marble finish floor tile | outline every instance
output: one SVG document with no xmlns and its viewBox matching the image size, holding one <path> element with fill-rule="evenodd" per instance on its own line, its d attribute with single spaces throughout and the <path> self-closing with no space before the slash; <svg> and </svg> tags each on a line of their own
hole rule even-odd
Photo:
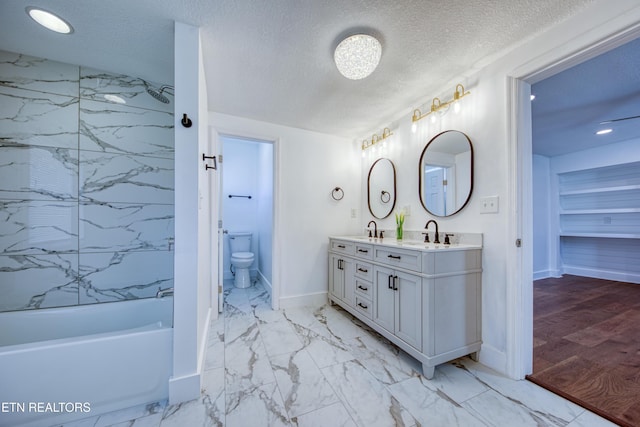
<svg viewBox="0 0 640 427">
<path fill-rule="evenodd" d="M 419 364 L 342 309 L 327 305 L 320 307 L 303 307 L 274 312 L 269 310 L 269 294 L 259 282 L 246 290 L 225 286 L 224 314 L 209 324 L 207 351 L 200 399 L 176 405 L 141 406 L 65 424 L 63 427 L 130 426 L 136 427 L 207 426 L 268 426 L 323 427 L 328 425 L 349 427 L 392 426 L 502 426 L 520 425 L 585 427 L 611 425 L 605 420 L 527 381 L 513 381 L 467 358 L 437 366 L 433 380 L 426 380 L 420 373 Z M 290 352 L 280 352 L 289 345 Z"/>
<path fill-rule="evenodd" d="M 299 416 L 291 418 L 292 425 L 298 427 L 326 427 L 327 423 L 327 420 L 330 420 L 332 427 L 356 427 L 355 423 L 350 416 L 342 403 L 336 403 L 334 404 Z"/>
<path fill-rule="evenodd" d="M 321 370 L 342 401 L 357 425 L 366 426 L 405 426 L 409 427 L 417 425 L 416 421 L 406 409 L 388 390 L 385 386 L 374 377 L 358 361 L 351 361 L 338 365 L 334 365 Z"/>
<path fill-rule="evenodd" d="M 303 350 L 275 357 L 271 359 L 271 364 L 275 374 L 277 383 L 283 397 L 285 407 L 291 417 L 304 414 L 338 402 L 338 398 L 329 384 L 325 379 L 320 370 L 306 351 Z"/>
<path fill-rule="evenodd" d="M 429 386 L 425 385 L 430 381 L 425 379 L 415 377 L 389 386 L 389 389 L 395 399 L 403 404 L 422 426 L 434 425 L 435 426 L 455 426 L 466 427 L 477 426 L 482 427 L 487 425 L 474 416 L 442 392 L 432 390 Z"/>
</svg>

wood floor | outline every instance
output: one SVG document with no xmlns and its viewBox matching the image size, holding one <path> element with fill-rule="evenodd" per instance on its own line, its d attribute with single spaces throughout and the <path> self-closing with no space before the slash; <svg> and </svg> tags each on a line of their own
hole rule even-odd
<svg viewBox="0 0 640 427">
<path fill-rule="evenodd" d="M 542 279 L 534 282 L 534 338 L 533 373 L 528 379 L 565 397 L 623 426 L 640 426 L 640 285 L 566 275 L 561 278 Z"/>
</svg>

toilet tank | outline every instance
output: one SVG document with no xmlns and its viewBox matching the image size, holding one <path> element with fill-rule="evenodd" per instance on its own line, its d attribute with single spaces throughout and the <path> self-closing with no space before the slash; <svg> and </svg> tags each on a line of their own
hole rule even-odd
<svg viewBox="0 0 640 427">
<path fill-rule="evenodd" d="M 249 232 L 229 232 L 229 241 L 230 245 L 231 253 L 244 252 L 251 252 L 251 240 L 252 234 Z"/>
</svg>

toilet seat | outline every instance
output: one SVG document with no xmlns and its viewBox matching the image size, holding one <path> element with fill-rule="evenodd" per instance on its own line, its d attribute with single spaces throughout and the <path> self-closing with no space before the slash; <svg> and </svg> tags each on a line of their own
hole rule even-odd
<svg viewBox="0 0 640 427">
<path fill-rule="evenodd" d="M 240 260 L 247 260 L 254 257 L 254 254 L 251 252 L 237 252 L 232 254 L 232 258 L 234 258 Z"/>
</svg>

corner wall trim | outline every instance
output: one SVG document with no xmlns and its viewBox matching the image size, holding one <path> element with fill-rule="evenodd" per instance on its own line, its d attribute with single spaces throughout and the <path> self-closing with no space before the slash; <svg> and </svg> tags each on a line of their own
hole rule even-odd
<svg viewBox="0 0 640 427">
<path fill-rule="evenodd" d="M 484 365 L 492 369 L 505 375 L 507 375 L 507 358 L 506 354 L 483 342 L 479 355 L 479 362 Z"/>
<path fill-rule="evenodd" d="M 280 305 L 280 309 L 307 306 L 316 306 L 318 307 L 328 303 L 328 296 L 326 291 L 320 292 L 300 295 L 280 297 L 279 301 Z"/>
<path fill-rule="evenodd" d="M 194 373 L 192 374 L 176 378 L 172 377 L 169 380 L 169 404 L 176 404 L 196 399 L 200 397 L 201 381 L 200 373 Z"/>
</svg>

